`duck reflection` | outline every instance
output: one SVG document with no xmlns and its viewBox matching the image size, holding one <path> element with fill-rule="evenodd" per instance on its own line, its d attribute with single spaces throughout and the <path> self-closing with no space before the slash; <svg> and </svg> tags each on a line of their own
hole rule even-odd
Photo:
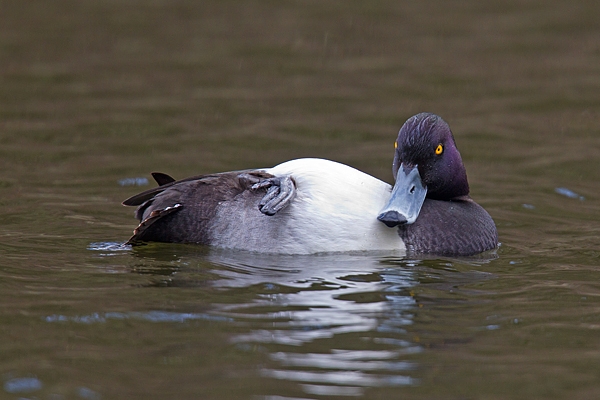
<svg viewBox="0 0 600 400">
<path fill-rule="evenodd" d="M 446 343 L 448 334 L 442 329 L 432 330 L 431 321 L 450 320 L 453 327 L 460 315 L 445 307 L 443 313 L 431 314 L 442 305 L 469 302 L 469 296 L 462 296 L 460 287 L 490 277 L 479 268 L 498 256 L 494 253 L 467 259 L 422 258 L 411 260 L 396 255 L 371 253 L 314 255 L 308 256 L 273 255 L 213 249 L 200 246 L 164 245 L 153 244 L 126 250 L 131 255 L 130 270 L 142 275 L 155 275 L 159 280 L 147 286 L 201 287 L 207 291 L 208 309 L 203 304 L 201 313 L 155 312 L 111 313 L 95 316 L 90 320 L 135 318 L 157 322 L 204 320 L 227 325 L 230 340 L 241 352 L 263 352 L 270 361 L 260 364 L 261 380 L 275 392 L 273 399 L 298 398 L 297 390 L 282 398 L 281 385 L 285 383 L 301 390 L 303 399 L 322 396 L 361 396 L 372 388 L 379 388 L 416 385 L 425 367 L 416 363 L 423 358 L 422 351 L 438 343 Z M 97 246 L 103 257 L 119 254 L 117 250 L 106 253 L 106 246 Z M 470 337 L 470 332 L 449 339 L 454 342 Z M 74 320 L 63 316 L 50 316 L 50 321 Z"/>
<path fill-rule="evenodd" d="M 265 377 L 299 382 L 304 393 L 318 395 L 355 396 L 362 395 L 366 387 L 412 385 L 417 381 L 408 375 L 416 366 L 406 358 L 409 354 L 422 351 L 420 346 L 410 341 L 405 328 L 412 323 L 413 313 L 417 306 L 409 290 L 417 283 L 407 266 L 396 259 L 374 254 L 342 254 L 314 256 L 276 256 L 216 250 L 207 254 L 207 260 L 216 267 L 212 272 L 223 278 L 213 281 L 213 285 L 224 288 L 250 287 L 258 293 L 251 301 L 217 306 L 217 313 L 248 325 L 250 329 L 231 338 L 242 349 L 258 345 L 265 348 L 276 367 L 262 369 L 261 374 Z"/>
<path fill-rule="evenodd" d="M 443 314 L 430 314 L 438 305 L 455 304 L 462 285 L 489 278 L 479 267 L 497 257 L 495 252 L 466 259 L 423 258 L 410 260 L 394 254 L 369 253 L 312 255 L 308 256 L 270 255 L 193 246 L 154 244 L 130 249 L 94 245 L 89 249 L 100 250 L 100 256 L 112 258 L 118 254 L 128 253 L 130 271 L 149 277 L 149 286 L 196 287 L 206 291 L 207 302 L 195 307 L 185 307 L 187 312 L 156 312 L 105 313 L 90 320 L 132 318 L 158 322 L 203 320 L 226 325 L 229 340 L 241 351 L 253 358 L 259 354 L 257 363 L 262 387 L 275 393 L 260 395 L 267 399 L 314 398 L 324 396 L 362 396 L 370 390 L 380 397 L 383 389 L 418 384 L 426 366 L 417 364 L 417 360 L 422 360 L 424 349 L 431 349 L 432 339 L 445 344 L 447 333 L 443 330 Z M 64 316 L 49 316 L 51 321 L 74 320 Z M 451 313 L 447 317 L 454 321 L 458 315 Z M 199 307 L 202 313 L 188 312 Z M 439 322 L 442 326 L 431 326 L 434 320 Z"/>
</svg>

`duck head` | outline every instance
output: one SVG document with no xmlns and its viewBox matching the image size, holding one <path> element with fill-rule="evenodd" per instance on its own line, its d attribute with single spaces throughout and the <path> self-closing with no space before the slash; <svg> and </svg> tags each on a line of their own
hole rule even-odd
<svg viewBox="0 0 600 400">
<path fill-rule="evenodd" d="M 468 195 L 469 189 L 466 172 L 459 152 L 456 146 L 453 135 L 447 123 L 439 116 L 429 113 L 420 113 L 408 119 L 400 130 L 395 145 L 395 154 L 393 164 L 393 174 L 395 178 L 395 182 L 389 202 L 380 213 L 377 218 L 389 227 L 405 224 L 411 224 L 415 222 L 426 198 L 437 200 L 450 200 Z"/>
</svg>

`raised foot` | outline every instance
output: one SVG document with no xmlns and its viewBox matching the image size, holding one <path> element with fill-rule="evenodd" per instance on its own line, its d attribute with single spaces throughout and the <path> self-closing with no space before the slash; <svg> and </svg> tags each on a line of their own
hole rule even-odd
<svg viewBox="0 0 600 400">
<path fill-rule="evenodd" d="M 285 208 L 292 202 L 296 195 L 296 190 L 295 183 L 290 176 L 283 176 L 281 177 L 275 177 L 262 180 L 254 184 L 251 188 L 252 190 L 267 189 L 265 196 L 261 200 L 258 205 L 259 210 L 264 214 L 271 216 Z"/>
</svg>

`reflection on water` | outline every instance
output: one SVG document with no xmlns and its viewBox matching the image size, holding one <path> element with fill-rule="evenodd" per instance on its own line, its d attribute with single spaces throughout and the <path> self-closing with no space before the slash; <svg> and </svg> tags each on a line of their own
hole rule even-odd
<svg viewBox="0 0 600 400">
<path fill-rule="evenodd" d="M 556 189 L 555 187 L 555 192 L 559 194 L 570 198 L 577 199 L 581 200 L 581 201 L 585 200 L 584 196 L 582 196 L 575 192 L 567 188 L 563 187 L 557 187 Z"/>
<path fill-rule="evenodd" d="M 34 377 L 16 377 L 8 380 L 4 383 L 4 390 L 9 393 L 23 393 L 34 392 L 40 390 L 43 386 L 42 382 L 38 379 Z"/>
<path fill-rule="evenodd" d="M 90 243 L 87 248 L 93 251 L 99 251 L 101 256 L 106 256 L 115 255 L 119 252 L 126 251 L 130 251 L 132 247 L 123 243 L 119 242 L 97 242 L 93 243 Z"/>
<path fill-rule="evenodd" d="M 11 377 L 11 374 L 7 374 L 7 379 L 4 383 L 3 388 L 5 392 L 16 395 L 19 394 L 28 394 L 40 391 L 44 386 L 41 380 L 36 377 L 31 376 L 27 377 Z M 76 391 L 77 398 L 88 400 L 99 400 L 103 397 L 93 390 L 86 387 L 78 387 Z M 51 398 L 56 399 L 62 398 L 62 396 L 55 395 Z M 19 399 L 26 399 L 28 398 L 21 397 Z M 38 397 L 34 397 L 31 399 L 35 399 Z"/>
<path fill-rule="evenodd" d="M 361 396 L 371 388 L 377 388 L 419 385 L 420 380 L 415 374 L 422 368 L 415 357 L 425 350 L 411 326 L 422 304 L 413 291 L 424 282 L 438 279 L 428 272 L 427 260 L 400 259 L 378 253 L 330 254 L 305 256 L 268 255 L 193 246 L 155 244 L 134 248 L 111 242 L 91 243 L 88 248 L 100 257 L 110 259 L 123 254 L 130 254 L 143 261 L 147 268 L 140 269 L 136 260 L 130 272 L 158 277 L 164 280 L 157 286 L 198 288 L 215 296 L 205 312 L 181 312 L 160 310 L 94 313 L 78 316 L 46 315 L 45 322 L 105 323 L 110 320 L 137 320 L 155 323 L 182 324 L 201 322 L 225 324 L 231 328 L 226 341 L 243 353 L 251 354 L 258 348 L 270 361 L 259 366 L 256 372 L 262 379 L 293 384 L 306 396 Z M 433 262 L 443 269 L 436 274 L 445 276 L 439 284 L 442 291 L 451 292 L 454 284 L 480 280 L 488 274 L 468 272 L 452 277 L 452 262 L 437 259 Z M 495 251 L 485 255 L 461 262 L 478 266 L 496 257 Z"/>
<path fill-rule="evenodd" d="M 405 332 L 404 327 L 411 324 L 415 301 L 408 293 L 398 293 L 416 284 L 410 271 L 400 268 L 390 268 L 381 257 L 374 255 L 325 255 L 313 257 L 278 257 L 259 255 L 236 257 L 230 252 L 215 251 L 207 258 L 214 264 L 224 266 L 217 273 L 224 278 L 213 283 L 219 287 L 262 286 L 268 291 L 248 303 L 220 305 L 216 307 L 217 312 L 233 317 L 238 321 L 253 320 L 252 327 L 249 331 L 233 336 L 231 340 L 239 344 L 270 344 L 281 350 L 270 353 L 270 358 L 280 364 L 280 368 L 262 368 L 261 375 L 265 377 L 299 382 L 304 392 L 310 394 L 355 396 L 364 393 L 364 387 L 396 386 L 414 384 L 416 380 L 407 375 L 414 367 L 413 363 L 402 359 L 403 355 L 420 351 L 419 346 L 408 341 L 395 342 L 393 346 L 381 344 Z M 329 339 L 333 346 L 327 350 L 314 351 L 303 345 Z M 345 336 L 354 338 L 348 343 L 338 338 Z M 375 343 L 379 343 L 380 350 L 371 350 Z"/>
<path fill-rule="evenodd" d="M 410 375 L 417 365 L 405 357 L 421 352 L 420 345 L 409 340 L 405 328 L 412 324 L 413 312 L 418 306 L 410 291 L 417 283 L 410 269 L 418 262 L 405 261 L 376 254 L 338 254 L 310 256 L 265 255 L 214 249 L 205 254 L 201 248 L 198 255 L 188 248 L 178 247 L 185 252 L 176 261 L 181 265 L 188 265 L 194 257 L 200 256 L 210 270 L 211 279 L 202 283 L 224 293 L 241 289 L 255 293 L 252 297 L 242 296 L 243 301 L 215 302 L 207 313 L 179 313 L 158 311 L 121 313 L 111 312 L 72 317 L 60 315 L 46 316 L 46 322 L 102 323 L 112 319 L 139 319 L 152 322 L 173 323 L 185 323 L 195 320 L 220 321 L 239 328 L 228 338 L 240 351 L 249 351 L 258 345 L 265 348 L 273 365 L 262 367 L 258 372 L 261 377 L 298 383 L 303 393 L 315 395 L 359 396 L 369 387 L 416 385 L 419 381 Z M 112 257 L 124 249 L 118 243 L 94 243 L 87 247 L 103 257 Z M 172 286 L 186 286 L 185 276 L 172 271 Z M 152 246 L 133 250 L 140 257 L 153 255 Z M 159 259 L 166 258 L 158 252 Z"/>
<path fill-rule="evenodd" d="M 229 321 L 228 318 L 221 317 L 203 314 L 191 313 L 183 313 L 159 311 L 151 311 L 147 312 L 130 312 L 126 313 L 118 312 L 94 313 L 93 314 L 77 316 L 51 315 L 44 318 L 45 322 L 72 322 L 88 324 L 99 323 L 103 323 L 111 319 L 116 320 L 137 319 L 151 322 L 180 323 L 196 320 L 217 321 Z"/>
</svg>

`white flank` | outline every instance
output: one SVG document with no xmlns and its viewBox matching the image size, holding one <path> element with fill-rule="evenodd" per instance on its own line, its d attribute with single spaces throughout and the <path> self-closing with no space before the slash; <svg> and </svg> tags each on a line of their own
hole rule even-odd
<svg viewBox="0 0 600 400">
<path fill-rule="evenodd" d="M 307 254 L 325 252 L 338 252 L 384 250 L 396 250 L 404 253 L 405 247 L 399 236 L 396 228 L 389 228 L 377 220 L 377 216 L 389 200 L 391 192 L 391 185 L 346 165 L 328 160 L 309 158 L 289 161 L 263 171 L 278 176 L 290 175 L 296 183 L 297 194 L 291 205 L 273 216 L 267 216 L 260 213 L 256 205 L 245 204 L 242 200 L 225 204 L 218 210 L 214 225 L 218 238 L 214 245 L 224 247 L 271 253 L 296 254 Z"/>
</svg>

